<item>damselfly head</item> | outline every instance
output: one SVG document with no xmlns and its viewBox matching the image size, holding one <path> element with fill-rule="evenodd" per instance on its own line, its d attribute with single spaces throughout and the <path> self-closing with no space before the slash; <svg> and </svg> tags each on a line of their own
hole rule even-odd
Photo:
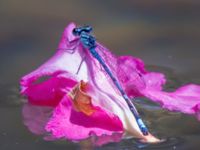
<svg viewBox="0 0 200 150">
<path fill-rule="evenodd" d="M 73 34 L 77 36 L 81 35 L 82 32 L 90 33 L 92 31 L 92 27 L 90 26 L 81 26 L 83 27 L 78 27 L 73 29 Z"/>
</svg>

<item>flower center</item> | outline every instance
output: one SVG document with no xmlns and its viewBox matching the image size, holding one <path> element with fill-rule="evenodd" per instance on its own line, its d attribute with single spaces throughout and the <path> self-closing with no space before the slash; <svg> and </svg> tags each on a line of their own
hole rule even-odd
<svg viewBox="0 0 200 150">
<path fill-rule="evenodd" d="M 81 82 L 76 85 L 69 94 L 69 95 L 72 99 L 73 105 L 75 110 L 83 113 L 89 116 L 93 114 L 95 112 L 95 108 L 92 105 L 91 100 L 92 98 L 86 93 L 87 89 L 87 83 L 81 80 Z"/>
</svg>

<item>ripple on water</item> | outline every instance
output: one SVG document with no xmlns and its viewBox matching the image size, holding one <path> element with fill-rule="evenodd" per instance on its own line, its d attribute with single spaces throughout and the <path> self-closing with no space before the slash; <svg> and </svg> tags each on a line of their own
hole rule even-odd
<svg viewBox="0 0 200 150">
<path fill-rule="evenodd" d="M 138 150 L 142 149 L 147 150 L 156 150 L 154 149 L 163 150 L 175 150 L 179 148 L 182 144 L 184 141 L 184 139 L 182 138 L 176 137 L 172 137 L 170 138 L 164 139 L 163 142 L 154 144 L 143 143 L 136 139 L 123 140 L 122 142 L 116 144 L 116 143 L 109 144 L 100 148 L 95 148 L 98 150 Z"/>
<path fill-rule="evenodd" d="M 151 150 L 158 149 L 160 150 L 161 149 L 165 150 L 163 149 L 170 149 L 174 150 L 178 148 L 184 141 L 182 138 L 178 138 L 177 136 L 177 138 L 173 137 L 165 139 L 164 138 L 163 142 L 155 144 L 146 144 L 139 142 L 136 141 L 136 147 L 139 149 L 147 149 Z"/>
</svg>

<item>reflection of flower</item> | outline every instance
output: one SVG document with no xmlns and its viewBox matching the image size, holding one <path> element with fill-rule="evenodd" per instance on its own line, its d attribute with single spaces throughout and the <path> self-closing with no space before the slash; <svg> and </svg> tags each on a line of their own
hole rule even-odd
<svg viewBox="0 0 200 150">
<path fill-rule="evenodd" d="M 28 103 L 23 106 L 23 112 L 22 110 L 24 124 L 26 125 L 31 132 L 37 135 L 42 135 L 46 136 L 43 138 L 48 141 L 56 140 L 57 138 L 53 135 L 47 133 L 47 130 L 45 130 L 46 123 L 47 123 L 52 113 L 52 107 L 33 105 L 29 103 Z M 123 133 L 117 132 L 111 135 L 107 135 L 105 134 L 101 136 L 97 136 L 93 133 L 89 134 L 91 135 L 91 138 L 85 140 L 88 142 L 93 145 L 100 146 L 107 143 L 112 142 L 117 142 L 121 140 L 122 134 Z M 68 130 L 70 130 L 69 127 L 66 126 Z M 72 115 L 72 117 L 76 117 L 74 116 Z M 81 123 L 80 121 L 79 125 Z"/>
<path fill-rule="evenodd" d="M 82 47 L 77 38 L 73 36 L 72 31 L 75 27 L 75 24 L 70 24 L 65 30 L 56 54 L 48 61 L 40 67 L 31 73 L 23 77 L 21 81 L 22 90 L 21 93 L 27 96 L 30 103 L 43 106 L 50 106 L 54 108 L 52 115 L 45 125 L 46 131 L 50 132 L 54 138 L 64 138 L 74 140 L 79 140 L 87 138 L 93 135 L 98 136 L 120 134 L 125 131 L 130 133 L 136 137 L 150 142 L 157 141 L 153 136 L 143 136 L 138 127 L 134 118 L 125 102 L 111 80 L 100 65 L 97 60 L 95 60 L 87 50 Z M 125 56 L 117 57 L 111 54 L 106 48 L 99 44 L 97 44 L 96 50 L 102 57 L 112 71 L 115 76 L 117 76 L 123 87 L 130 97 L 141 96 L 145 96 L 152 99 L 153 101 L 158 102 L 165 108 L 190 114 L 197 114 L 199 110 L 200 95 L 199 97 L 200 87 L 195 85 L 189 85 L 181 88 L 175 92 L 172 93 L 162 92 L 162 86 L 165 82 L 164 74 L 149 72 L 144 69 L 144 64 L 140 59 L 129 56 Z M 40 78 L 44 78 L 43 82 Z"/>
</svg>

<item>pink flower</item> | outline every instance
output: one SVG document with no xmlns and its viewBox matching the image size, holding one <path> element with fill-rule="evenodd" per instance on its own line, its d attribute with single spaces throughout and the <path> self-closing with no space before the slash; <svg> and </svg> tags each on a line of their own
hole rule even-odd
<svg viewBox="0 0 200 150">
<path fill-rule="evenodd" d="M 143 136 L 139 129 L 135 120 L 126 103 L 118 91 L 109 77 L 96 59 L 92 57 L 88 50 L 83 48 L 76 37 L 72 34 L 72 30 L 76 27 L 72 22 L 65 30 L 64 32 L 56 54 L 49 60 L 33 72 L 25 76 L 21 80 L 22 94 L 27 96 L 28 100 L 32 104 L 43 106 L 50 106 L 54 108 L 53 113 L 48 121 L 42 124 L 45 126 L 45 130 L 51 133 L 52 137 L 57 138 L 64 138 L 72 140 L 82 140 L 94 135 L 96 136 L 113 135 L 117 134 L 121 137 L 122 133 L 129 132 L 134 136 L 148 142 L 154 142 L 158 140 L 150 134 L 147 136 Z M 102 57 L 112 71 L 114 75 L 118 77 L 123 87 L 130 97 L 143 96 L 147 97 L 160 104 L 167 109 L 195 115 L 199 114 L 200 102 L 200 95 L 199 97 L 200 86 L 194 85 L 189 85 L 181 88 L 174 92 L 170 93 L 162 91 L 162 87 L 166 80 L 163 74 L 159 73 L 145 71 L 144 64 L 140 59 L 127 56 L 116 57 L 107 49 L 98 43 L 96 50 Z M 115 137 L 116 141 L 120 139 Z"/>
</svg>

